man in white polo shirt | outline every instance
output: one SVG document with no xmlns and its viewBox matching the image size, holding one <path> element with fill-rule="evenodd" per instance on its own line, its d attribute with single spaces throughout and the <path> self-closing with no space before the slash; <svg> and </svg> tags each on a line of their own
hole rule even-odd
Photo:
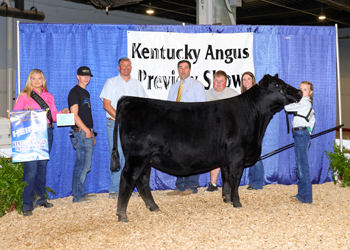
<svg viewBox="0 0 350 250">
<path fill-rule="evenodd" d="M 124 57 L 119 60 L 118 65 L 118 70 L 121 72 L 118 76 L 108 79 L 105 84 L 100 95 L 100 98 L 103 102 L 104 108 L 106 111 L 106 116 L 108 120 L 107 125 L 107 134 L 108 140 L 110 157 L 112 152 L 113 146 L 113 134 L 115 123 L 115 119 L 118 100 L 123 96 L 148 97 L 140 81 L 135 79 L 130 76 L 132 68 L 130 58 Z M 109 188 L 109 198 L 116 199 L 119 192 L 120 175 L 125 163 L 125 159 L 121 147 L 121 143 L 118 143 L 118 149 L 120 160 L 121 168 L 119 172 L 114 172 L 110 171 L 110 175 L 111 185 Z"/>
</svg>

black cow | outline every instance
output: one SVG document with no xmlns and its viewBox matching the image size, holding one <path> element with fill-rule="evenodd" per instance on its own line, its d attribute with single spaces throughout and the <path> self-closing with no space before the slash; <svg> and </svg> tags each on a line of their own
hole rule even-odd
<svg viewBox="0 0 350 250">
<path fill-rule="evenodd" d="M 125 166 L 121 174 L 120 187 L 118 198 L 117 213 L 120 221 L 127 222 L 126 208 L 135 184 L 148 209 L 155 212 L 159 209 L 153 198 L 149 185 L 151 166 L 163 172 L 177 176 L 185 176 L 207 172 L 218 166 L 221 166 L 223 184 L 222 193 L 224 203 L 232 202 L 234 207 L 242 207 L 239 198 L 238 189 L 244 168 L 254 165 L 260 156 L 261 152 L 261 144 L 267 127 L 274 114 L 282 110 L 285 105 L 300 101 L 302 93 L 276 76 L 265 75 L 261 81 L 243 94 L 228 99 L 208 102 L 192 103 L 173 102 L 135 97 L 122 97 L 118 103 L 117 116 L 114 132 L 114 145 L 110 167 L 112 171 L 120 170 L 119 156 L 117 149 L 117 133 L 119 124 L 120 138 L 126 161 Z"/>
</svg>

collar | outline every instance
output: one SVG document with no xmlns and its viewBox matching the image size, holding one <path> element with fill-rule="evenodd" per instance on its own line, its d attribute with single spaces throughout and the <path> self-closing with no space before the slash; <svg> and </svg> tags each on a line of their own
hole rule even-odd
<svg viewBox="0 0 350 250">
<path fill-rule="evenodd" d="M 35 88 L 31 89 L 37 93 L 37 94 L 41 94 L 47 92 L 42 88 L 44 87 L 41 87 L 42 91 L 41 93 L 38 93 L 36 89 Z"/>
</svg>

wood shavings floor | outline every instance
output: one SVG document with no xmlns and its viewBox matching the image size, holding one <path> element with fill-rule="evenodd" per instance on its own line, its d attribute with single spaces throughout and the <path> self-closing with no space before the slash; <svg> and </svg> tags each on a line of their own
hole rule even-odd
<svg viewBox="0 0 350 250">
<path fill-rule="evenodd" d="M 24 217 L 13 211 L 0 219 L 0 249 L 350 249 L 350 188 L 342 188 L 332 183 L 326 183 L 321 185 L 313 185 L 314 204 L 300 204 L 291 202 L 289 197 L 296 194 L 298 186 L 270 185 L 264 186 L 264 190 L 254 191 L 248 191 L 246 186 L 240 186 L 239 191 L 243 207 L 239 209 L 233 208 L 232 205 L 223 203 L 220 192 L 212 193 L 204 193 L 205 188 L 201 188 L 198 194 L 186 196 L 166 196 L 167 191 L 152 191 L 154 198 L 161 210 L 160 212 L 150 212 L 145 206 L 143 200 L 139 197 L 131 197 L 127 212 L 130 223 L 119 223 L 116 214 L 117 201 L 109 199 L 106 193 L 100 194 L 90 203 L 82 204 L 72 203 L 72 197 L 52 200 L 54 207 L 49 209 L 41 207 L 34 210 L 32 216 Z"/>
</svg>

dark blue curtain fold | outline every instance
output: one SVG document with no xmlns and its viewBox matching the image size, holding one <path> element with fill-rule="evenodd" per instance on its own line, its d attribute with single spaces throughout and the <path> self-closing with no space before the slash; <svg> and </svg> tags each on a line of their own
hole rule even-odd
<svg viewBox="0 0 350 250">
<path fill-rule="evenodd" d="M 93 75 L 87 89 L 90 92 L 95 129 L 98 133 L 91 170 L 86 179 L 87 192 L 108 192 L 109 181 L 109 160 L 105 112 L 99 96 L 105 82 L 109 78 L 119 74 L 117 67 L 118 59 L 127 55 L 127 31 L 146 31 L 192 33 L 231 33 L 254 32 L 254 54 L 255 74 L 258 81 L 265 74 L 277 74 L 286 82 L 297 88 L 302 80 L 308 80 L 314 84 L 314 108 L 316 115 L 315 133 L 334 127 L 336 122 L 336 32 L 335 27 L 260 26 L 243 25 L 231 26 L 187 25 L 132 25 L 62 24 L 44 24 L 20 23 L 21 90 L 23 89 L 30 71 L 35 68 L 42 69 L 46 77 L 49 91 L 54 95 L 58 111 L 68 106 L 67 99 L 70 89 L 77 84 L 76 72 L 79 67 L 84 65 L 90 67 Z M 55 191 L 57 195 L 50 195 L 50 199 L 71 196 L 72 176 L 75 159 L 75 152 L 71 144 L 69 136 L 70 127 L 54 128 L 54 141 L 47 170 L 47 186 Z M 265 184 L 277 183 L 282 184 L 295 184 L 297 180 L 295 169 L 294 149 L 292 148 L 265 160 Z M 329 164 L 323 150 L 331 150 L 335 136 L 334 132 L 312 140 L 310 151 L 310 169 L 313 184 L 331 181 L 331 177 L 327 172 Z M 275 116 L 269 125 L 263 141 L 263 155 L 293 142 L 292 134 L 287 134 L 285 114 L 283 110 Z M 175 178 L 152 168 L 150 185 L 152 190 L 175 189 Z M 205 186 L 210 180 L 209 173 L 200 175 L 200 186 Z M 241 185 L 248 184 L 246 168 L 241 181 Z M 219 177 L 219 185 L 223 184 Z"/>
</svg>

